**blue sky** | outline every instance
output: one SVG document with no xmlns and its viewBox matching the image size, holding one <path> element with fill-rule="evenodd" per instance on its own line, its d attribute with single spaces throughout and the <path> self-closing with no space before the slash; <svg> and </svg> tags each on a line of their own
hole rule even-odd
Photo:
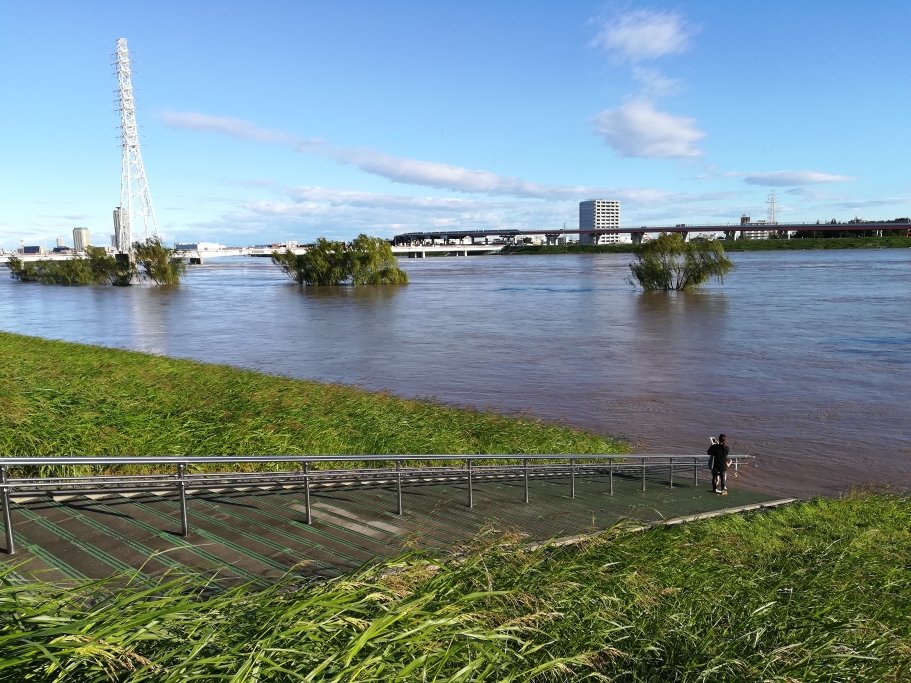
<svg viewBox="0 0 911 683">
<path fill-rule="evenodd" d="M 89 226 L 98 245 L 112 233 L 111 210 L 119 203 L 120 155 L 111 53 L 118 37 L 126 37 L 133 54 L 144 162 L 161 233 L 166 241 L 198 239 L 243 244 L 318 237 L 350 238 L 361 232 L 385 237 L 420 227 L 539 228 L 578 224 L 577 201 L 593 198 L 620 199 L 623 224 L 738 220 L 742 212 L 764 218 L 769 189 L 777 190 L 780 221 L 897 217 L 911 215 L 911 186 L 906 159 L 911 143 L 911 65 L 905 44 L 911 21 L 911 2 L 689 2 L 670 4 L 566 2 L 202 2 L 2 2 L 0 6 L 0 247 L 68 239 L 74 226 Z"/>
</svg>

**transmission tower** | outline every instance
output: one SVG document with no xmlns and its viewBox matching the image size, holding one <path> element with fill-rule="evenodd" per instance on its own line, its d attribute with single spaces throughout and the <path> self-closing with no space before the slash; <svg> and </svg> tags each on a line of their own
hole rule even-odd
<svg viewBox="0 0 911 683">
<path fill-rule="evenodd" d="M 114 215 L 116 248 L 121 254 L 130 252 L 133 239 L 139 237 L 146 239 L 159 237 L 158 230 L 140 150 L 138 128 L 136 123 L 133 90 L 131 82 L 131 61 L 126 39 L 121 38 L 117 40 L 116 62 L 116 73 L 119 83 L 119 108 L 121 120 L 122 158 L 121 202 Z"/>
<path fill-rule="evenodd" d="M 767 200 L 768 204 L 767 223 L 770 224 L 778 224 L 776 213 L 777 206 L 776 205 L 776 195 L 773 189 L 768 196 Z"/>
</svg>

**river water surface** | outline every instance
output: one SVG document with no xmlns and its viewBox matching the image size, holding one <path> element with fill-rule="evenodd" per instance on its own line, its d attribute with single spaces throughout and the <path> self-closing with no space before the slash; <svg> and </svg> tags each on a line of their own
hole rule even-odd
<svg viewBox="0 0 911 683">
<path fill-rule="evenodd" d="M 641 452 L 703 452 L 710 434 L 728 433 L 734 451 L 759 455 L 757 466 L 740 479 L 748 485 L 786 493 L 832 492 L 860 482 L 908 484 L 911 468 L 911 249 L 732 253 L 738 267 L 725 283 L 682 294 L 640 293 L 625 283 L 630 255 L 509 256 L 404 260 L 412 285 L 400 287 L 301 289 L 292 284 L 266 259 L 213 260 L 190 268 L 185 284 L 174 288 L 55 287 L 11 282 L 0 269 L 0 330 L 229 364 L 288 376 L 357 384 L 410 397 L 427 396 L 449 403 L 524 412 L 632 440 Z"/>
</svg>

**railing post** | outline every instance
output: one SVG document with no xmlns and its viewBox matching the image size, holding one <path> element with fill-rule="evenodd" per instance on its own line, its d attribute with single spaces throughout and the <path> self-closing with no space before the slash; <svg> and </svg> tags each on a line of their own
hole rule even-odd
<svg viewBox="0 0 911 683">
<path fill-rule="evenodd" d="M 472 461 L 469 457 L 466 462 L 467 462 L 468 476 L 468 507 L 473 509 L 473 480 Z"/>
<path fill-rule="evenodd" d="M 2 500 L 4 521 L 6 536 L 7 553 L 10 555 L 16 554 L 15 541 L 13 531 L 11 514 L 10 491 L 8 481 L 8 469 L 5 465 L 0 467 L 0 482 L 3 486 L 2 493 Z"/>
<path fill-rule="evenodd" d="M 571 481 L 571 498 L 576 498 L 575 491 L 575 474 L 574 459 L 570 457 Z"/>
<path fill-rule="evenodd" d="M 523 458 L 524 479 L 525 499 L 525 503 L 529 503 L 529 481 L 528 458 Z"/>
<path fill-rule="evenodd" d="M 642 468 L 642 492 L 645 492 L 646 488 L 646 471 L 645 458 L 641 458 Z"/>
<path fill-rule="evenodd" d="M 400 466 L 401 464 L 399 460 L 396 460 L 397 493 L 398 513 L 399 516 L 403 515 L 402 481 L 401 469 Z"/>
<path fill-rule="evenodd" d="M 189 535 L 188 515 L 187 510 L 186 489 L 185 472 L 186 466 L 183 462 L 178 465 L 178 482 L 180 497 L 181 525 L 181 535 L 185 537 Z"/>
<path fill-rule="evenodd" d="M 670 457 L 669 460 L 670 475 L 669 476 L 669 486 L 672 490 L 674 488 L 673 479 L 674 468 L 673 457 Z"/>
<path fill-rule="evenodd" d="M 305 523 L 312 526 L 312 518 L 310 494 L 309 462 L 305 462 L 304 467 L 305 498 L 306 519 Z"/>
<path fill-rule="evenodd" d="M 694 487 L 698 487 L 698 462 L 699 462 L 698 458 L 694 458 Z"/>
<path fill-rule="evenodd" d="M 614 495 L 614 468 L 613 459 L 609 457 L 609 465 L 610 487 L 610 495 Z"/>
</svg>

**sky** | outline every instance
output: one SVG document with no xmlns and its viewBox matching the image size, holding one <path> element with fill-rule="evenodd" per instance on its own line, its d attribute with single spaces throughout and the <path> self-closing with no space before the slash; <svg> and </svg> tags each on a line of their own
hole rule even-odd
<svg viewBox="0 0 911 683">
<path fill-rule="evenodd" d="M 620 200 L 623 225 L 738 222 L 741 214 L 765 219 L 769 191 L 776 191 L 779 221 L 886 219 L 911 215 L 911 184 L 906 159 L 911 143 L 911 66 L 905 42 L 911 22 L 911 3 L 894 1 L 698 1 L 669 4 L 460 0 L 456 2 L 172 2 L 0 2 L 0 248 L 72 240 L 72 227 L 89 227 L 95 244 L 107 244 L 113 231 L 112 210 L 119 203 L 121 151 L 112 55 L 117 38 L 126 38 L 132 53 L 143 159 L 160 232 L 165 241 L 216 241 L 228 245 L 352 238 L 360 233 L 384 237 L 419 229 L 540 229 L 578 226 L 578 201 L 595 198 Z"/>
</svg>

